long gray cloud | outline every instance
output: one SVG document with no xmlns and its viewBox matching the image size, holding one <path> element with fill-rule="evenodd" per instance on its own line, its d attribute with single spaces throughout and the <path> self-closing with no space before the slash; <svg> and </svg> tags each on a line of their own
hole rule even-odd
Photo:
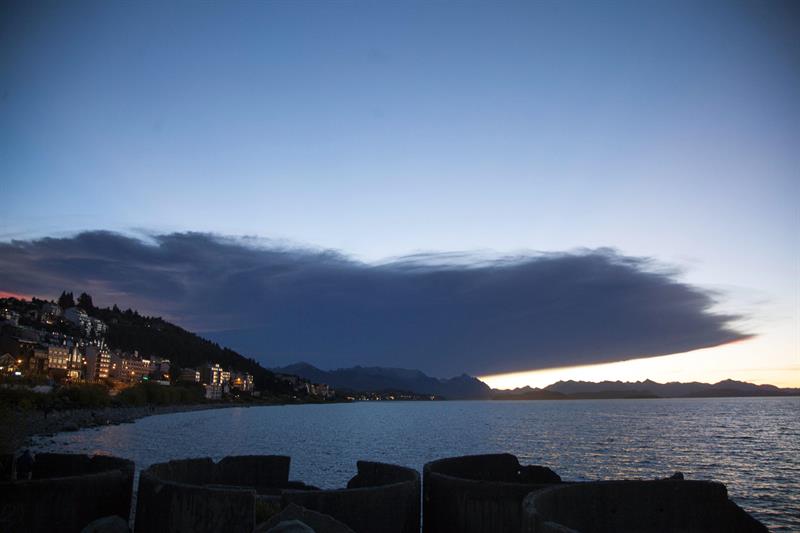
<svg viewBox="0 0 800 533">
<path fill-rule="evenodd" d="M 435 375 L 483 374 L 612 361 L 682 352 L 736 341 L 748 336 L 730 327 L 737 317 L 712 313 L 713 297 L 701 289 L 678 281 L 674 272 L 655 269 L 650 259 L 623 256 L 607 249 L 479 261 L 467 255 L 435 254 L 411 256 L 376 265 L 361 263 L 334 251 L 285 247 L 251 239 L 235 239 L 195 233 L 156 235 L 145 240 L 109 232 L 86 232 L 70 237 L 0 243 L 0 290 L 54 297 L 63 290 L 89 291 L 98 304 L 127 306 L 171 319 L 272 366 L 305 360 L 327 369 L 358 364 L 417 368 Z"/>
</svg>

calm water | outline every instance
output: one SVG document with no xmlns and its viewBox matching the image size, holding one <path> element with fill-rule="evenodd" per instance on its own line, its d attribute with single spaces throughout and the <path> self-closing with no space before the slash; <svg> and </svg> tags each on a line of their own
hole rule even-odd
<svg viewBox="0 0 800 533">
<path fill-rule="evenodd" d="M 547 464 L 567 480 L 591 480 L 611 478 L 657 478 L 681 471 L 690 479 L 713 479 L 726 483 L 732 498 L 774 530 L 800 531 L 800 398 L 730 398 L 716 399 L 604 400 L 512 402 L 369 402 L 348 404 L 280 406 L 224 409 L 148 417 L 131 424 L 83 430 L 38 440 L 37 450 L 106 453 L 134 459 L 138 468 L 175 458 L 245 454 L 283 454 L 292 456 L 292 477 L 326 488 L 343 486 L 354 473 L 356 459 L 378 460 L 420 468 L 426 461 L 447 456 L 493 452 L 512 452 L 524 463 Z"/>
</svg>

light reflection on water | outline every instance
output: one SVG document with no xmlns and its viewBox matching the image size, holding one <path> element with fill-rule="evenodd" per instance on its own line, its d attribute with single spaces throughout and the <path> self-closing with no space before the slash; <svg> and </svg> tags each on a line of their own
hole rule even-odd
<svg viewBox="0 0 800 533">
<path fill-rule="evenodd" d="M 113 454 L 135 460 L 138 470 L 154 463 L 178 458 L 208 456 L 217 460 L 226 455 L 283 454 L 292 456 L 292 477 L 326 488 L 343 486 L 355 472 L 355 460 L 365 459 L 397 463 L 421 469 L 425 461 L 448 456 L 506 451 L 516 454 L 522 462 L 549 465 L 567 480 L 664 477 L 681 470 L 689 479 L 714 479 L 727 484 L 731 498 L 775 530 L 800 531 L 800 398 L 727 398 L 717 399 L 599 400 L 517 402 L 369 402 L 349 404 L 279 406 L 199 411 L 149 417 L 130 424 L 82 430 L 37 440 L 36 450 Z"/>
</svg>

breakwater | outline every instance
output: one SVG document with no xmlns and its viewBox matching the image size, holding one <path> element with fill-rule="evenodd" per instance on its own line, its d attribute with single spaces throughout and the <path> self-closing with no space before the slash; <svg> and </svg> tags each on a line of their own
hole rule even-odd
<svg viewBox="0 0 800 533">
<path fill-rule="evenodd" d="M 357 462 L 357 473 L 343 489 L 323 490 L 303 482 L 289 480 L 290 458 L 285 456 L 235 456 L 223 458 L 217 464 L 207 458 L 172 461 L 154 465 L 142 472 L 140 476 L 135 529 L 137 533 L 183 531 L 206 533 L 221 531 L 248 533 L 275 512 L 292 504 L 328 515 L 347 525 L 357 533 L 414 533 L 420 530 L 420 512 L 419 505 L 420 483 L 419 475 L 415 470 L 399 466 L 366 461 Z"/>
<path fill-rule="evenodd" d="M 766 528 L 729 500 L 723 484 L 679 479 L 574 483 L 563 483 L 556 473 L 544 466 L 521 466 L 516 457 L 507 453 L 441 459 L 425 465 L 423 483 L 416 470 L 392 464 L 358 461 L 357 471 L 345 488 L 323 490 L 301 481 L 289 481 L 289 456 L 231 456 L 215 462 L 207 458 L 178 460 L 152 465 L 139 478 L 134 533 L 181 533 L 311 531 L 318 533 L 418 533 L 420 529 L 420 494 L 424 490 L 422 513 L 426 517 L 422 533 L 525 533 L 647 531 L 765 532 Z M 40 453 L 32 462 L 17 462 L 17 470 L 0 485 L 0 530 L 14 533 L 51 531 L 54 526 L 65 532 L 112 531 L 97 528 L 97 520 L 116 520 L 113 531 L 124 530 L 130 517 L 134 463 L 114 457 Z M 314 530 L 301 520 L 305 516 L 316 525 Z M 294 520 L 281 521 L 287 512 Z"/>
<path fill-rule="evenodd" d="M 517 533 L 520 528 L 520 508 L 523 498 L 528 494 L 561 482 L 561 478 L 549 468 L 536 465 L 522 466 L 516 456 L 509 454 L 486 454 L 440 459 L 426 464 L 423 469 L 424 489 L 424 514 L 425 530 L 443 533 L 465 533 L 476 532 Z"/>
<path fill-rule="evenodd" d="M 724 485 L 715 482 L 666 479 L 657 481 L 609 481 L 572 484 L 552 487 L 528 494 L 522 505 L 522 533 L 561 533 L 599 531 L 630 533 L 646 531 L 666 533 L 680 531 L 743 533 L 768 531 L 765 527 L 730 500 Z"/>
<path fill-rule="evenodd" d="M 35 459 L 21 471 L 0 482 L 0 531 L 11 533 L 60 531 L 67 532 L 78 532 L 95 519 L 110 516 L 118 516 L 126 519 L 130 514 L 134 472 L 134 462 L 114 457 L 46 453 L 36 455 Z"/>
</svg>

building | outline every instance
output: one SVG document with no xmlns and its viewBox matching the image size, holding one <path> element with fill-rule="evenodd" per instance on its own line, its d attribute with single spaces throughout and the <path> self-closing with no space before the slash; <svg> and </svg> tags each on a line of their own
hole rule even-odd
<svg viewBox="0 0 800 533">
<path fill-rule="evenodd" d="M 86 362 L 85 377 L 86 381 L 96 381 L 110 378 L 111 358 L 110 353 L 105 349 L 93 344 L 88 344 L 85 348 L 85 356 Z"/>
<path fill-rule="evenodd" d="M 128 382 L 132 383 L 139 382 L 151 374 L 152 364 L 152 360 L 140 358 L 137 350 L 132 354 L 118 350 L 114 350 L 110 355 L 110 367 L 109 376 L 113 379 L 122 382 Z"/>
<path fill-rule="evenodd" d="M 201 368 L 201 380 L 204 385 L 221 386 L 223 385 L 223 378 L 222 380 L 223 369 L 217 364 L 211 364 L 209 363 Z"/>
<path fill-rule="evenodd" d="M 100 320 L 95 318 L 90 318 L 91 324 L 91 329 L 89 335 L 95 338 L 104 338 L 108 329 L 106 324 Z"/>
<path fill-rule="evenodd" d="M 52 324 L 62 315 L 62 310 L 60 306 L 54 303 L 50 302 L 44 302 L 40 309 L 41 321 Z"/>
<path fill-rule="evenodd" d="M 70 348 L 63 345 L 46 345 L 47 359 L 47 374 L 53 379 L 57 381 L 64 381 L 68 376 L 68 372 L 70 361 Z"/>
<path fill-rule="evenodd" d="M 28 370 L 30 374 L 43 375 L 47 373 L 49 368 L 48 362 L 49 360 L 49 351 L 47 345 L 36 345 L 33 350 L 32 356 L 28 362 Z"/>
<path fill-rule="evenodd" d="M 169 359 L 162 359 L 158 357 L 150 357 L 150 373 L 153 374 L 163 373 L 164 374 L 169 374 L 171 364 Z"/>
<path fill-rule="evenodd" d="M 276 373 L 275 376 L 278 380 L 291 385 L 293 389 L 296 389 L 300 381 L 299 377 L 295 375 Z"/>
<path fill-rule="evenodd" d="M 67 380 L 75 382 L 85 379 L 85 368 L 84 359 L 77 347 L 74 346 L 70 348 L 67 370 Z"/>
<path fill-rule="evenodd" d="M 121 379 L 119 374 L 121 367 L 121 363 L 122 355 L 119 350 L 115 350 L 110 353 L 110 358 L 109 377 L 113 379 Z"/>
<path fill-rule="evenodd" d="M 0 374 L 12 374 L 21 375 L 24 368 L 22 359 L 16 359 L 9 353 L 3 353 L 0 357 Z"/>
<path fill-rule="evenodd" d="M 199 383 L 201 379 L 201 374 L 198 370 L 191 368 L 182 368 L 178 378 L 179 381 L 184 382 Z"/>
<path fill-rule="evenodd" d="M 247 373 L 233 372 L 231 375 L 231 388 L 239 390 L 241 392 L 248 393 L 252 393 L 254 389 L 254 378 L 251 374 Z"/>
<path fill-rule="evenodd" d="M 132 357 L 122 357 L 119 362 L 119 367 L 117 370 L 117 375 L 119 379 L 123 381 L 138 382 L 150 374 L 150 360 Z"/>
<path fill-rule="evenodd" d="M 71 307 L 63 311 L 64 318 L 80 328 L 84 332 L 91 330 L 91 323 L 88 314 L 84 310 L 77 307 Z"/>
<path fill-rule="evenodd" d="M 304 388 L 305 392 L 309 395 L 324 398 L 328 398 L 333 396 L 333 390 L 326 384 L 317 384 L 309 382 L 304 382 Z"/>
<path fill-rule="evenodd" d="M 8 353 L 15 361 L 19 361 L 16 365 L 16 370 L 25 373 L 30 370 L 29 361 L 33 356 L 34 349 L 37 345 L 36 341 L 9 335 L 0 335 L 0 353 L 4 354 Z"/>
<path fill-rule="evenodd" d="M 84 335 L 90 338 L 102 338 L 106 335 L 107 328 L 106 324 L 100 320 L 89 316 L 84 310 L 77 307 L 72 307 L 65 310 L 63 313 L 64 318 L 79 327 Z"/>
<path fill-rule="evenodd" d="M 335 397 L 335 390 L 327 384 L 316 384 L 295 375 L 279 374 L 274 374 L 278 380 L 291 386 L 293 392 L 327 399 L 331 399 Z"/>
<path fill-rule="evenodd" d="M 5 309 L 0 309 L 0 320 L 4 320 L 14 326 L 19 326 L 19 317 L 20 319 L 19 313 L 11 309 L 7 309 L 3 308 Z"/>
<path fill-rule="evenodd" d="M 68 368 L 70 359 L 70 351 L 68 347 L 64 346 L 59 346 L 49 345 L 46 347 L 47 351 L 47 365 L 49 369 L 57 369 L 64 370 L 65 375 Z"/>
<path fill-rule="evenodd" d="M 149 378 L 151 381 L 156 380 L 169 382 L 170 378 L 170 361 L 167 359 L 162 359 L 158 357 L 151 357 L 149 360 Z"/>
<path fill-rule="evenodd" d="M 205 398 L 211 400 L 218 400 L 222 398 L 222 393 L 223 387 L 220 385 L 209 385 L 204 385 L 205 391 Z"/>
</svg>

